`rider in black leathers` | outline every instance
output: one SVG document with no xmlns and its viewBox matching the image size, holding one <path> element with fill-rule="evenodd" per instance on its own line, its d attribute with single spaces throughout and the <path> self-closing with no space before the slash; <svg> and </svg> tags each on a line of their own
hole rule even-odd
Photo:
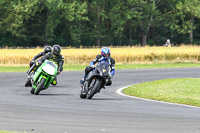
<svg viewBox="0 0 200 133">
<path fill-rule="evenodd" d="M 52 52 L 49 52 L 41 58 L 36 61 L 38 64 L 36 65 L 41 65 L 45 59 L 47 59 L 53 62 L 58 65 L 58 72 L 56 73 L 60 74 L 61 73 L 63 69 L 64 57 L 60 54 L 61 52 L 61 47 L 58 45 L 54 45 L 52 49 Z M 56 76 L 52 83 L 52 85 L 56 85 L 57 83 L 57 78 Z"/>
<path fill-rule="evenodd" d="M 34 64 L 37 59 L 45 55 L 49 52 L 51 52 L 51 46 L 45 46 L 44 51 L 41 52 L 35 56 L 33 58 L 30 62 L 30 67 Z"/>
<path fill-rule="evenodd" d="M 35 56 L 33 58 L 30 62 L 29 65 L 30 67 L 28 71 L 27 72 L 28 76 L 27 77 L 28 82 L 25 83 L 25 87 L 32 86 L 31 83 L 30 79 L 30 75 L 29 71 L 30 69 L 33 65 L 37 59 L 43 56 L 49 52 L 51 52 L 51 46 L 45 46 L 44 51 L 41 52 Z M 34 67 L 34 71 L 38 68 Z"/>
</svg>

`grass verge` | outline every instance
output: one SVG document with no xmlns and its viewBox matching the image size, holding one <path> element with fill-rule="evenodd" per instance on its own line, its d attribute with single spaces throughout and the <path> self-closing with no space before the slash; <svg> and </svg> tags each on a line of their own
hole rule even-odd
<svg viewBox="0 0 200 133">
<path fill-rule="evenodd" d="M 170 102 L 174 103 L 178 103 L 182 104 L 191 105 L 195 106 L 200 107 L 200 79 L 190 78 L 183 78 L 181 79 L 168 79 L 160 80 L 138 84 L 131 86 L 123 90 L 122 92 L 128 95 L 144 98 L 155 100 Z"/>
<path fill-rule="evenodd" d="M 27 66 L 0 66 L 0 70 L 1 74 L 3 72 L 26 72 L 29 68 L 28 64 Z M 64 71 L 80 71 L 78 70 L 83 71 L 86 66 L 87 65 L 64 65 L 63 67 Z"/>
<path fill-rule="evenodd" d="M 176 68 L 191 67 L 200 67 L 200 64 L 198 63 L 161 63 L 163 64 L 159 63 L 154 63 L 156 64 L 130 64 L 116 65 L 116 69 L 144 69 L 149 68 L 147 69 L 152 68 Z"/>
<path fill-rule="evenodd" d="M 116 69 L 136 69 L 153 68 L 173 68 L 190 67 L 200 67 L 200 64 L 198 63 L 174 63 L 176 64 L 170 63 L 166 63 L 168 64 L 128 64 L 116 65 Z M 14 66 L 0 66 L 0 72 L 26 72 L 29 68 L 29 66 L 28 65 L 24 66 L 25 65 L 21 66 L 16 66 L 12 65 Z M 65 65 L 63 66 L 64 70 L 65 71 L 84 71 L 84 70 L 87 65 Z"/>
<path fill-rule="evenodd" d="M 23 132 L 11 131 L 0 131 L 0 133 L 25 133 L 27 132 Z"/>
</svg>

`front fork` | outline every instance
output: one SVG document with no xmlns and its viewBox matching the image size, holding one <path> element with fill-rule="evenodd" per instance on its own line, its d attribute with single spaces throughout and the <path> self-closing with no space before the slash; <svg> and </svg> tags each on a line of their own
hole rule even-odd
<svg viewBox="0 0 200 133">
<path fill-rule="evenodd" d="M 86 94 L 87 95 L 89 91 L 93 88 L 96 82 L 96 78 L 92 79 L 92 80 L 90 84 L 89 84 L 87 80 L 83 85 L 81 85 L 82 90 L 81 91 L 82 94 Z M 101 92 L 99 91 L 103 88 L 105 88 L 101 86 L 99 89 L 98 91 L 97 89 L 97 92 Z M 102 85 L 102 80 L 100 80 L 101 82 Z M 97 78 L 98 78 L 98 77 L 97 76 Z"/>
<path fill-rule="evenodd" d="M 41 81 L 42 78 L 46 79 L 47 82 L 47 77 L 45 75 L 41 75 L 37 81 L 36 84 L 33 80 L 34 84 L 33 82 L 32 87 L 36 89 L 38 85 Z M 45 87 L 46 85 L 46 81 L 44 85 Z M 44 89 L 44 88 L 43 87 L 43 89 Z"/>
</svg>

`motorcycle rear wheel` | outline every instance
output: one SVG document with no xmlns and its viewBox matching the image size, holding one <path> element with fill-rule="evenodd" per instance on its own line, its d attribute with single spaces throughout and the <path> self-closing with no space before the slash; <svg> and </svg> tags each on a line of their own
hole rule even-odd
<svg viewBox="0 0 200 133">
<path fill-rule="evenodd" d="M 27 79 L 26 84 L 25 82 L 25 87 L 31 86 L 31 79 Z"/>
<path fill-rule="evenodd" d="M 39 94 L 41 90 L 43 90 L 45 82 L 46 82 L 46 79 L 44 78 L 42 78 L 40 82 L 37 86 L 36 90 L 35 90 L 34 94 L 37 95 Z"/>
</svg>

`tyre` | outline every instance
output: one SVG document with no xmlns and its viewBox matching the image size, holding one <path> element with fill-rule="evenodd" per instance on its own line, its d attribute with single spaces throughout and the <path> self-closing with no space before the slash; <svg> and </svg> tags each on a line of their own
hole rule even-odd
<svg viewBox="0 0 200 133">
<path fill-rule="evenodd" d="M 37 95 L 39 94 L 41 90 L 43 90 L 45 82 L 46 82 L 46 79 L 42 78 L 40 82 L 37 86 L 36 90 L 35 90 L 34 94 Z"/>
<path fill-rule="evenodd" d="M 31 79 L 27 79 L 26 84 L 25 82 L 25 87 L 31 86 L 32 84 L 31 83 Z"/>
<path fill-rule="evenodd" d="M 87 95 L 81 94 L 80 93 L 80 98 L 85 99 L 86 99 Z"/>
<path fill-rule="evenodd" d="M 31 94 L 34 94 L 35 89 L 33 87 L 30 91 Z"/>
<path fill-rule="evenodd" d="M 101 87 L 100 79 L 96 79 L 96 82 L 93 88 L 93 89 L 88 92 L 87 99 L 91 99 L 96 93 L 98 89 L 99 91 L 100 85 Z"/>
</svg>

